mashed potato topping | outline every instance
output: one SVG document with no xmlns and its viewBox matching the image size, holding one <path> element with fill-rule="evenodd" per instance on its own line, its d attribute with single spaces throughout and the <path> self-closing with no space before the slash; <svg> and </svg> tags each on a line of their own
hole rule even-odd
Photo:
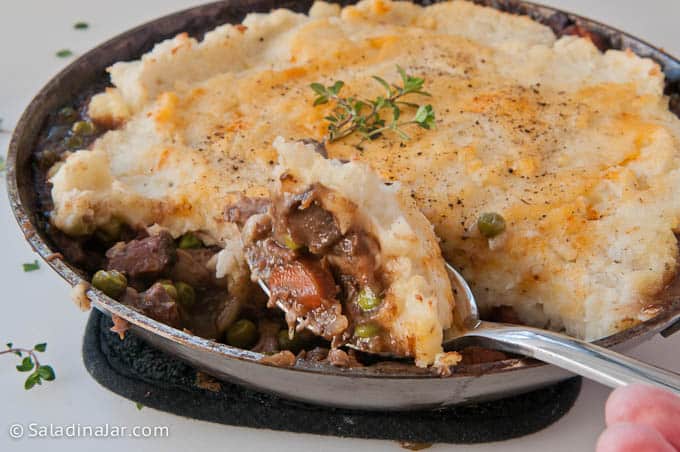
<svg viewBox="0 0 680 452">
<path fill-rule="evenodd" d="M 322 140 L 330 105 L 314 107 L 309 83 L 344 80 L 346 93 L 371 98 L 380 93 L 372 74 L 396 82 L 395 64 L 424 79 L 437 117 L 435 131 L 408 127 L 409 142 L 389 134 L 364 144 L 360 152 L 353 137 L 326 145 L 331 158 L 366 161 L 385 181 L 399 181 L 435 228 L 445 257 L 469 280 L 483 311 L 504 305 L 513 307 L 524 323 L 558 329 L 589 339 L 599 338 L 646 319 L 645 308 L 676 272 L 677 248 L 674 234 L 680 213 L 680 171 L 680 122 L 669 110 L 663 91 L 663 74 L 654 62 L 623 51 L 599 52 L 588 40 L 575 37 L 556 38 L 549 28 L 527 19 L 458 0 L 422 7 L 406 2 L 367 0 L 343 9 L 318 1 L 307 15 L 282 10 L 247 16 L 242 25 L 218 27 L 199 42 L 183 34 L 160 44 L 137 61 L 114 64 L 109 70 L 113 87 L 92 99 L 89 112 L 96 120 L 122 125 L 101 137 L 91 149 L 72 153 L 53 176 L 54 224 L 68 234 L 85 234 L 114 217 L 135 225 L 160 224 L 175 236 L 200 229 L 207 240 L 223 246 L 238 237 L 238 228 L 226 219 L 223 208 L 242 196 L 266 196 L 277 157 L 275 138 Z M 506 232 L 490 240 L 480 236 L 475 223 L 481 212 L 498 212 L 506 219 Z"/>
</svg>

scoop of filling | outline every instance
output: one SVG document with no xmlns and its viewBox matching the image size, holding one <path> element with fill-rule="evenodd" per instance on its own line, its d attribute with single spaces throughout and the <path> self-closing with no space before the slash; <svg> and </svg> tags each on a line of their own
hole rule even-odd
<svg viewBox="0 0 680 452">
<path fill-rule="evenodd" d="M 360 344 L 362 349 L 372 352 L 386 352 L 392 349 L 386 322 L 389 309 L 382 300 L 385 284 L 381 277 L 380 246 L 376 238 L 361 227 L 351 213 L 357 207 L 348 202 L 338 203 L 336 194 L 321 184 L 314 184 L 300 193 L 284 192 L 274 199 L 268 213 L 253 215 L 245 223 L 243 233 L 247 259 L 251 268 L 253 279 L 262 279 L 270 289 L 269 307 L 278 306 L 286 312 L 286 320 L 290 328 L 300 330 L 305 328 L 330 341 L 334 347 L 349 343 Z M 343 205 L 343 221 L 348 224 L 344 231 L 335 215 L 329 209 L 329 204 L 336 208 Z"/>
</svg>

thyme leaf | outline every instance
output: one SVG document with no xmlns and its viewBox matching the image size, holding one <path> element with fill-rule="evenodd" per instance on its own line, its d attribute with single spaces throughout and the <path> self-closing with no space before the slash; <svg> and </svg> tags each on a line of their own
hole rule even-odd
<svg viewBox="0 0 680 452">
<path fill-rule="evenodd" d="M 377 96 L 373 99 L 361 99 L 353 96 L 347 97 L 340 96 L 340 92 L 345 85 L 344 81 L 335 81 L 332 85 L 326 86 L 317 82 L 309 85 L 316 95 L 313 103 L 314 107 L 332 102 L 336 105 L 324 119 L 328 122 L 327 133 L 323 141 L 328 142 L 338 141 L 355 133 L 360 135 L 361 139 L 355 147 L 361 150 L 361 145 L 367 140 L 374 140 L 388 131 L 397 134 L 401 140 L 409 140 L 410 136 L 402 129 L 406 125 L 416 125 L 425 129 L 432 129 L 435 124 L 435 113 L 431 104 L 422 105 L 402 100 L 407 95 L 417 95 L 430 97 L 431 95 L 423 90 L 425 79 L 407 74 L 398 64 L 396 68 L 401 80 L 401 84 L 391 84 L 379 76 L 371 76 L 384 90 L 384 94 Z M 415 114 L 410 120 L 402 121 L 403 115 L 402 108 L 417 109 Z M 383 116 L 383 112 L 390 112 L 391 116 Z"/>
<path fill-rule="evenodd" d="M 40 268 L 39 264 L 37 260 L 33 260 L 35 261 L 31 263 L 23 263 L 22 265 L 24 273 L 25 272 L 29 272 L 38 270 Z"/>
<path fill-rule="evenodd" d="M 73 54 L 73 52 L 71 50 L 67 49 L 63 49 L 56 52 L 56 56 L 60 58 L 67 58 L 72 56 Z"/>
</svg>

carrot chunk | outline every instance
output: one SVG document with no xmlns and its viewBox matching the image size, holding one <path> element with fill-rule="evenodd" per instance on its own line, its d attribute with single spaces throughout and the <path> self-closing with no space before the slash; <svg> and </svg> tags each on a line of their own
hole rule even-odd
<svg viewBox="0 0 680 452">
<path fill-rule="evenodd" d="M 335 282 L 330 272 L 322 266 L 319 261 L 304 258 L 277 267 L 271 272 L 268 283 L 274 297 L 285 294 L 287 298 L 294 299 L 307 308 L 312 309 L 321 306 L 323 300 L 333 299 L 337 292 Z"/>
</svg>

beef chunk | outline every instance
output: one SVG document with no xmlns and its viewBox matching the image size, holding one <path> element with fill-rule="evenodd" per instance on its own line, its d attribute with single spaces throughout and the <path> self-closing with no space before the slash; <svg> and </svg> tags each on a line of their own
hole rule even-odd
<svg viewBox="0 0 680 452">
<path fill-rule="evenodd" d="M 298 245 L 304 246 L 314 254 L 322 254 L 340 239 L 342 235 L 334 217 L 330 212 L 323 208 L 320 201 L 327 194 L 328 189 L 321 185 L 315 184 L 307 191 L 297 194 L 285 194 L 274 202 L 272 209 L 272 216 L 274 220 L 274 235 L 279 241 L 290 240 Z"/>
<path fill-rule="evenodd" d="M 197 249 L 178 249 L 176 252 L 176 260 L 169 273 L 170 278 L 175 281 L 182 281 L 196 288 L 207 287 L 213 284 L 214 280 L 214 272 L 210 271 L 207 266 L 208 261 L 216 254 L 213 250 L 205 248 Z"/>
<path fill-rule="evenodd" d="M 107 251 L 106 256 L 108 260 L 107 269 L 123 272 L 129 277 L 135 279 L 145 279 L 156 278 L 168 270 L 175 260 L 176 256 L 176 249 L 174 241 L 168 233 L 163 233 L 138 240 L 133 240 L 127 243 L 119 242 Z"/>
<path fill-rule="evenodd" d="M 332 214 L 316 203 L 304 208 L 291 209 L 287 215 L 286 220 L 291 239 L 296 243 L 305 246 L 313 253 L 320 254 L 339 240 L 342 235 L 338 227 Z"/>
<path fill-rule="evenodd" d="M 284 265 L 295 260 L 297 256 L 294 251 L 281 246 L 271 238 L 266 239 L 247 245 L 245 252 L 248 264 L 254 277 L 261 278 L 264 280 L 268 280 L 272 269 L 278 266 Z"/>
<path fill-rule="evenodd" d="M 161 284 L 157 283 L 143 293 L 143 299 L 142 309 L 151 317 L 168 325 L 178 327 L 180 322 L 179 309 L 177 303 L 168 293 Z"/>
<path fill-rule="evenodd" d="M 268 210 L 270 203 L 269 199 L 263 198 L 244 197 L 237 202 L 226 207 L 225 212 L 225 216 L 229 222 L 235 223 L 242 227 L 251 216 L 264 213 Z"/>
<path fill-rule="evenodd" d="M 128 287 L 121 298 L 121 303 L 137 309 L 149 317 L 173 327 L 179 327 L 181 323 L 179 308 L 176 302 L 167 292 L 160 283 L 156 283 L 146 291 L 139 293 L 135 289 Z"/>
<path fill-rule="evenodd" d="M 333 248 L 332 253 L 328 257 L 329 263 L 336 268 L 339 273 L 345 275 L 351 275 L 360 286 L 368 286 L 372 288 L 375 293 L 380 293 L 381 288 L 377 280 L 376 273 L 379 267 L 377 259 L 380 249 L 379 243 L 374 239 L 363 232 L 350 232 L 337 243 Z"/>
</svg>

